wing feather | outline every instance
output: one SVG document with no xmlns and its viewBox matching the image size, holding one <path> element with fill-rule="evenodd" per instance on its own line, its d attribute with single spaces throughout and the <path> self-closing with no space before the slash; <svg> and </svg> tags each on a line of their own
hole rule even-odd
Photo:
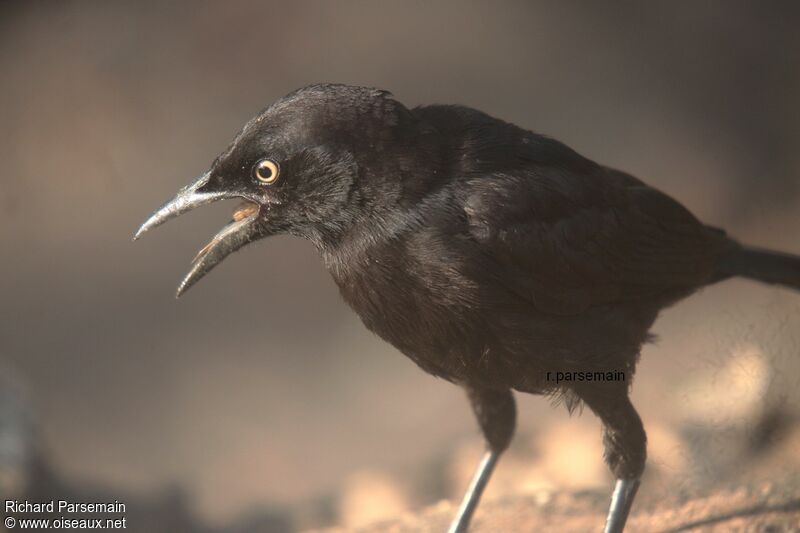
<svg viewBox="0 0 800 533">
<path fill-rule="evenodd" d="M 592 305 L 651 298 L 700 286 L 713 280 L 720 252 L 729 242 L 721 231 L 705 226 L 676 201 L 627 174 L 598 166 L 588 175 L 583 167 L 579 173 L 556 167 L 538 167 L 516 175 L 496 174 L 470 179 L 464 206 L 470 234 L 497 269 L 499 281 L 530 300 L 545 311 L 561 314 L 578 313 Z"/>
</svg>

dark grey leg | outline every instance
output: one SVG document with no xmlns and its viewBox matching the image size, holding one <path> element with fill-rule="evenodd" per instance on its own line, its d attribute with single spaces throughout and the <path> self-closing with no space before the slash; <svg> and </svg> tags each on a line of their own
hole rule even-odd
<svg viewBox="0 0 800 533">
<path fill-rule="evenodd" d="M 463 499 L 458 512 L 449 529 L 449 533 L 464 533 L 468 530 L 471 519 L 498 460 L 503 451 L 508 447 L 515 429 L 516 419 L 516 409 L 514 399 L 510 390 L 496 390 L 470 386 L 466 388 L 472 407 L 487 443 L 488 449 L 478 467 Z"/>
<path fill-rule="evenodd" d="M 639 479 L 618 479 L 613 494 L 604 530 L 604 533 L 620 533 L 622 532 L 635 496 L 640 483 Z"/>
<path fill-rule="evenodd" d="M 481 496 L 491 476 L 500 454 L 489 450 L 484 455 L 476 471 L 464 496 L 455 519 L 451 523 L 448 533 L 464 533 L 468 530 L 470 521 L 479 502 Z"/>
<path fill-rule="evenodd" d="M 646 435 L 640 419 L 628 397 L 626 388 L 598 385 L 595 389 L 575 390 L 603 423 L 604 429 L 605 460 L 617 480 L 605 526 L 604 533 L 622 533 L 639 485 L 639 480 L 644 469 L 646 457 Z"/>
</svg>

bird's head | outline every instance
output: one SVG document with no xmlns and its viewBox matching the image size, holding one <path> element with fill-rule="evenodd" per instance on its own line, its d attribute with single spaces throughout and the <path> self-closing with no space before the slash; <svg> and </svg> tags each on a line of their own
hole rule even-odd
<svg viewBox="0 0 800 533">
<path fill-rule="evenodd" d="M 207 172 L 179 191 L 176 196 L 150 216 L 135 234 L 135 240 L 148 230 L 199 206 L 226 199 L 237 199 L 241 201 L 230 222 L 196 255 L 190 271 L 177 289 L 178 297 L 187 290 L 231 253 L 256 240 L 280 233 L 289 233 L 308 237 L 320 247 L 334 241 L 354 223 L 369 203 L 364 197 L 375 184 L 364 183 L 362 176 L 404 136 L 404 127 L 411 119 L 409 112 L 386 92 L 374 89 L 341 85 L 314 85 L 296 91 L 279 100 L 248 122 L 226 150 L 214 161 Z"/>
</svg>

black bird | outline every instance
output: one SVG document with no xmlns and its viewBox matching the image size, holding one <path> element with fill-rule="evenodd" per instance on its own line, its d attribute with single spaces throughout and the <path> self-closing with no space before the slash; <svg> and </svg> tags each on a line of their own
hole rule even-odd
<svg viewBox="0 0 800 533">
<path fill-rule="evenodd" d="M 427 372 L 464 387 L 488 446 L 450 531 L 465 531 L 497 460 L 512 439 L 516 416 L 512 391 L 549 395 L 572 410 L 583 401 L 604 424 L 605 461 L 617 479 L 605 528 L 606 532 L 622 532 L 645 465 L 647 435 L 627 393 L 640 351 L 660 310 L 708 285 L 737 275 L 800 289 L 800 257 L 743 246 L 718 229 L 704 225 L 676 201 L 628 174 L 594 163 L 563 144 L 466 107 L 442 104 L 408 109 L 384 90 L 324 83 L 302 88 L 277 101 L 252 119 L 205 173 L 149 218 L 135 236 L 197 206 L 223 199 L 243 199 L 231 222 L 200 252 L 178 290 L 178 297 L 231 253 L 260 238 L 283 233 L 304 237 L 314 244 L 348 304 L 359 314 L 365 326 L 399 349 Z M 557 382 L 556 375 L 575 379 Z"/>
</svg>

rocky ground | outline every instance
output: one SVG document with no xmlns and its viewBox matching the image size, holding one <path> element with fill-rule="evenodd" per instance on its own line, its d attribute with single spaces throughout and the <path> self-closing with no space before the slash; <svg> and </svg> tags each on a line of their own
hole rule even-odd
<svg viewBox="0 0 800 533">
<path fill-rule="evenodd" d="M 687 394 L 693 406 L 705 404 L 700 423 L 684 417 L 671 425 L 653 420 L 648 427 L 648 464 L 628 527 L 629 532 L 709 531 L 800 532 L 800 426 L 797 411 L 787 402 L 770 403 L 753 383 L 764 381 L 759 358 L 738 356 L 713 379 L 700 380 L 715 385 L 700 389 L 703 394 Z M 477 437 L 429 462 L 424 470 L 430 477 L 415 484 L 403 483 L 399 474 L 365 469 L 348 478 L 338 490 L 299 508 L 261 507 L 223 523 L 211 524 L 198 515 L 186 492 L 178 488 L 145 495 L 69 479 L 53 468 L 36 438 L 24 405 L 10 387 L 0 387 L 0 491 L 40 502 L 59 497 L 77 501 L 103 501 L 109 493 L 128 504 L 129 531 L 207 533 L 285 533 L 307 531 L 334 533 L 420 533 L 445 531 L 484 447 Z M 473 532 L 555 531 L 560 532 L 601 531 L 613 483 L 603 462 L 599 424 L 590 417 L 561 418 L 550 423 L 546 432 L 519 435 L 501 461 L 475 517 Z M 331 529 L 316 529 L 322 524 L 339 524 Z M 17 486 L 26 490 L 5 490 Z"/>
<path fill-rule="evenodd" d="M 770 431 L 761 426 L 759 435 L 774 434 L 767 444 L 750 444 L 738 459 L 731 457 L 722 474 L 711 475 L 707 469 L 705 479 L 698 466 L 668 471 L 655 459 L 646 472 L 626 532 L 757 532 L 761 533 L 800 532 L 800 429 L 793 418 L 785 418 Z M 497 480 L 500 487 L 505 483 L 509 490 L 489 490 L 473 521 L 473 533 L 506 532 L 574 532 L 601 531 L 612 486 L 570 490 L 520 483 L 509 485 L 502 475 Z M 456 500 L 443 500 L 437 504 L 367 524 L 318 530 L 327 533 L 421 533 L 445 531 L 458 506 Z M 744 440 L 744 434 L 731 434 L 738 440 Z M 510 471 L 520 474 L 516 464 Z"/>
<path fill-rule="evenodd" d="M 797 480 L 776 482 L 768 482 L 710 492 L 706 495 L 687 499 L 676 497 L 637 506 L 629 521 L 627 530 L 631 532 L 779 532 L 800 531 L 800 485 Z M 472 531 L 476 533 L 525 531 L 556 532 L 577 532 L 600 531 L 604 520 L 607 495 L 596 491 L 578 493 L 562 493 L 541 497 L 533 495 L 513 497 L 485 502 L 476 515 Z M 421 533 L 446 531 L 447 525 L 455 510 L 455 503 L 442 502 L 417 513 L 404 515 L 396 519 L 353 530 L 337 528 L 324 530 L 329 533 L 356 531 L 363 533 Z"/>
</svg>

